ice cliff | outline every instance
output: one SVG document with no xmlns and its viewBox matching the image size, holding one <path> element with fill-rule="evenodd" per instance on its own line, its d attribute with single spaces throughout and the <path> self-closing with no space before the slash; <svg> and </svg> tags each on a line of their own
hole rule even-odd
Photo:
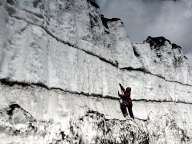
<svg viewBox="0 0 192 144">
<path fill-rule="evenodd" d="M 87 144 L 98 143 L 144 143 L 168 143 L 179 144 L 191 143 L 192 139 L 192 70 L 187 59 L 182 52 L 182 48 L 163 37 L 148 37 L 143 43 L 131 43 L 121 20 L 117 18 L 105 18 L 101 13 L 99 7 L 94 0 L 0 0 L 0 116 L 0 132 L 1 142 L 6 144 L 11 143 L 83 143 Z M 133 111 L 136 117 L 136 121 L 128 120 L 124 120 L 121 113 L 117 94 L 118 88 L 118 83 L 132 87 Z"/>
</svg>

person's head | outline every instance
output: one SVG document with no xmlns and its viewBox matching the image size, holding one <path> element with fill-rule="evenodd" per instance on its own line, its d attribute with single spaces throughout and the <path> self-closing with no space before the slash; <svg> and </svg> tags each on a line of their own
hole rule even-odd
<svg viewBox="0 0 192 144">
<path fill-rule="evenodd" d="M 125 94 L 130 94 L 131 92 L 131 87 L 127 87 L 125 91 Z"/>
</svg>

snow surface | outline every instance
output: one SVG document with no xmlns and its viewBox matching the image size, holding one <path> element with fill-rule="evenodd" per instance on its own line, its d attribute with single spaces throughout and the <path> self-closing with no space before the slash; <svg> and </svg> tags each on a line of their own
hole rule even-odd
<svg viewBox="0 0 192 144">
<path fill-rule="evenodd" d="M 100 98 L 74 94 L 67 93 L 60 90 L 47 90 L 46 88 L 42 88 L 38 86 L 26 86 L 16 85 L 9 87 L 3 84 L 1 86 L 3 92 L 1 96 L 1 101 L 0 114 L 4 113 L 1 117 L 0 122 L 1 127 L 12 127 L 7 133 L 3 128 L 0 133 L 6 133 L 6 135 L 0 135 L 7 143 L 11 141 L 25 142 L 25 140 L 31 138 L 32 143 L 35 138 L 42 133 L 46 133 L 46 137 L 41 137 L 37 140 L 47 142 L 49 137 L 50 141 L 56 133 L 55 139 L 59 139 L 61 137 L 57 133 L 64 130 L 66 134 L 68 134 L 72 123 L 75 123 L 76 131 L 81 134 L 83 138 L 90 142 L 94 137 L 94 135 L 100 135 L 100 130 L 105 128 L 97 117 L 90 116 L 90 118 L 83 120 L 81 118 L 88 110 L 94 110 L 100 113 L 103 113 L 106 118 L 114 122 L 114 123 L 110 125 L 111 129 L 116 133 L 112 138 L 118 142 L 118 134 L 123 133 L 125 136 L 127 132 L 133 131 L 134 134 L 138 135 L 142 131 L 137 131 L 137 129 L 145 129 L 146 134 L 149 135 L 150 143 L 160 143 L 158 142 L 167 143 L 191 143 L 191 118 L 190 114 L 191 105 L 184 104 L 166 103 L 135 101 L 133 103 L 133 110 L 136 117 L 135 121 L 131 122 L 131 126 L 128 126 L 126 131 L 120 132 L 126 127 L 126 123 L 131 120 L 124 120 L 120 111 L 118 101 Z M 18 103 L 23 106 L 21 110 L 15 110 L 13 116 L 11 114 L 12 123 L 6 120 L 8 116 L 6 116 L 9 105 L 14 103 Z M 28 128 L 28 123 L 31 121 L 38 127 L 37 135 L 32 130 Z M 13 132 L 18 129 L 20 130 L 20 134 L 14 136 Z M 94 126 L 98 120 L 99 129 Z M 118 120 L 123 120 L 120 127 Z M 134 143 L 138 143 L 139 139 L 136 138 Z M 26 113 L 23 119 L 22 112 Z M 76 122 L 77 118 L 81 121 Z M 130 130 L 136 126 L 136 129 Z M 6 136 L 8 132 L 9 137 Z M 129 137 L 127 139 L 130 143 Z M 16 119 L 18 123 L 15 123 Z M 98 137 L 101 139 L 104 137 Z M 139 140 L 144 140 L 144 138 Z"/>
<path fill-rule="evenodd" d="M 69 129 L 69 123 L 70 119 L 85 114 L 87 110 L 94 110 L 104 114 L 106 118 L 115 119 L 124 119 L 120 111 L 117 93 L 119 83 L 132 87 L 133 111 L 136 117 L 147 122 L 150 137 L 151 143 L 181 143 L 181 139 L 187 138 L 191 139 L 192 131 L 192 118 L 191 114 L 192 110 L 192 72 L 190 64 L 183 54 L 181 48 L 177 47 L 167 40 L 161 45 L 151 45 L 147 40 L 139 44 L 135 44 L 131 43 L 121 20 L 102 18 L 99 8 L 90 0 L 77 0 L 67 1 L 49 0 L 43 1 L 39 0 L 26 0 L 22 1 L 17 0 L 13 1 L 4 1 L 0 2 L 0 75 L 1 82 L 0 87 L 0 108 L 8 107 L 12 103 L 17 103 L 27 111 L 39 121 L 43 120 L 47 121 L 52 120 L 56 123 L 60 123 L 62 129 Z M 160 129 L 160 131 L 154 133 L 153 129 Z"/>
</svg>

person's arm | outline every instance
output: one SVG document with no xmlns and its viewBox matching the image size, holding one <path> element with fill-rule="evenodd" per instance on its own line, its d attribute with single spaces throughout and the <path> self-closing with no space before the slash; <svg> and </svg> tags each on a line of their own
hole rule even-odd
<svg viewBox="0 0 192 144">
<path fill-rule="evenodd" d="M 120 86 L 122 92 L 124 93 L 125 92 L 125 88 L 119 83 L 119 87 Z"/>
<path fill-rule="evenodd" d="M 121 99 L 123 96 L 123 95 L 119 93 L 119 92 L 118 90 L 118 95 Z"/>
</svg>

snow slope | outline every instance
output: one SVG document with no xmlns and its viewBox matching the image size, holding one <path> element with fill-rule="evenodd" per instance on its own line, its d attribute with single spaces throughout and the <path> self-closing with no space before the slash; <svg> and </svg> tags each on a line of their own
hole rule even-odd
<svg viewBox="0 0 192 144">
<path fill-rule="evenodd" d="M 0 4 L 0 77 L 1 81 L 0 86 L 0 108 L 8 107 L 12 103 L 18 104 L 31 114 L 39 121 L 43 120 L 47 121 L 51 120 L 61 125 L 62 129 L 69 129 L 69 123 L 71 118 L 83 116 L 89 109 L 103 113 L 108 119 L 124 119 L 120 111 L 117 93 L 118 89 L 118 83 L 132 87 L 132 96 L 134 105 L 133 109 L 135 116 L 139 119 L 140 123 L 144 120 L 150 136 L 150 143 L 190 143 L 192 131 L 191 127 L 192 121 L 191 113 L 192 109 L 192 71 L 189 64 L 180 47 L 166 39 L 162 37 L 153 38 L 149 36 L 143 43 L 137 44 L 133 44 L 130 42 L 125 29 L 121 20 L 116 18 L 108 19 L 101 14 L 98 6 L 94 0 L 20 0 L 2 0 Z M 153 131 L 160 128 L 160 132 Z"/>
</svg>

